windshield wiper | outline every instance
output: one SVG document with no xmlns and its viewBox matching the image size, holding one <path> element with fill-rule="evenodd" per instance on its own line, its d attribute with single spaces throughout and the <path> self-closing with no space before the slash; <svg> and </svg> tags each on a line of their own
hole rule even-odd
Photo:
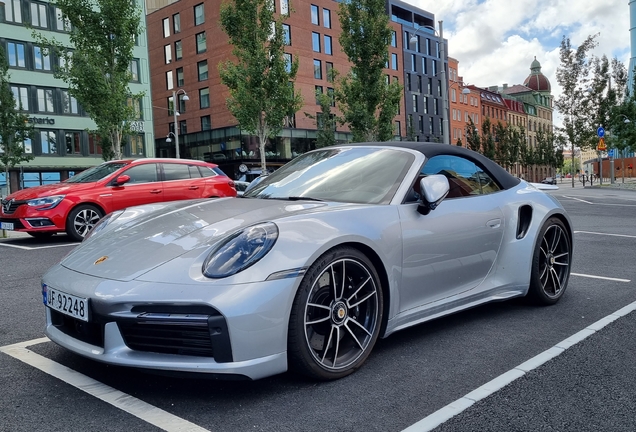
<svg viewBox="0 0 636 432">
<path fill-rule="evenodd" d="M 285 199 L 287 199 L 291 201 L 305 200 L 314 201 L 320 201 L 318 202 L 324 201 L 321 199 L 309 197 L 299 196 L 290 196 Z"/>
</svg>

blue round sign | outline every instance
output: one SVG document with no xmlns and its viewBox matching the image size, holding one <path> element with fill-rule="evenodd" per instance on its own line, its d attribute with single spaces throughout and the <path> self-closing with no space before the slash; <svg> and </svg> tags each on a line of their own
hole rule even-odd
<svg viewBox="0 0 636 432">
<path fill-rule="evenodd" d="M 597 133 L 598 137 L 603 138 L 605 134 L 605 129 L 601 126 L 599 126 L 597 130 Z"/>
</svg>

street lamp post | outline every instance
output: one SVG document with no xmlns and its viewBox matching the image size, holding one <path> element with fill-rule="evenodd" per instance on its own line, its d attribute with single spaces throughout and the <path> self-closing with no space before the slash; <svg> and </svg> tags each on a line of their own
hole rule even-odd
<svg viewBox="0 0 636 432">
<path fill-rule="evenodd" d="M 184 93 L 183 100 L 188 102 L 189 98 L 184 89 L 172 90 L 173 104 L 173 111 L 174 131 L 173 135 L 175 139 L 175 143 L 176 157 L 178 159 L 180 158 L 179 139 L 179 127 L 177 122 L 177 118 L 180 114 L 177 109 L 177 98 L 180 93 Z M 168 134 L 167 143 L 171 139 L 169 138 L 170 134 Z"/>
<path fill-rule="evenodd" d="M 442 135 L 443 143 L 450 144 L 448 117 L 448 93 L 446 77 L 445 54 L 443 35 L 443 20 L 438 21 L 439 27 L 439 33 L 434 27 L 426 25 L 420 26 L 418 27 L 409 40 L 411 45 L 415 44 L 417 40 L 416 34 L 419 29 L 424 28 L 432 29 L 438 38 L 440 47 L 441 67 L 442 68 L 440 73 L 441 77 L 441 86 L 443 103 L 442 124 Z"/>
</svg>

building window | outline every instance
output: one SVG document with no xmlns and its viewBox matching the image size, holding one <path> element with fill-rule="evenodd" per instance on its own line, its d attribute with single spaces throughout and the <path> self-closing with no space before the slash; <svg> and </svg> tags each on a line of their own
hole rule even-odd
<svg viewBox="0 0 636 432">
<path fill-rule="evenodd" d="M 437 62 L 436 60 L 431 60 L 432 68 L 432 73 L 433 75 L 437 75 L 438 71 L 438 67 Z"/>
<path fill-rule="evenodd" d="M 5 20 L 6 22 L 22 23 L 21 6 L 20 0 L 4 0 Z"/>
<path fill-rule="evenodd" d="M 208 79 L 208 64 L 207 60 L 204 60 L 197 63 L 198 69 L 198 79 L 199 81 L 203 81 Z"/>
<path fill-rule="evenodd" d="M 163 37 L 165 38 L 170 36 L 170 25 L 169 18 L 165 18 L 162 20 L 163 32 Z"/>
<path fill-rule="evenodd" d="M 172 71 L 167 71 L 166 74 L 166 86 L 167 90 L 171 90 L 174 88 L 173 73 Z"/>
<path fill-rule="evenodd" d="M 397 54 L 393 53 L 391 55 L 391 69 L 396 70 L 398 70 L 398 58 Z"/>
<path fill-rule="evenodd" d="M 130 156 L 144 156 L 144 135 L 130 135 Z"/>
<path fill-rule="evenodd" d="M 420 134 L 424 133 L 424 117 L 422 116 L 417 116 L 419 117 L 418 124 L 418 131 Z"/>
<path fill-rule="evenodd" d="M 131 77 L 131 81 L 135 82 L 139 82 L 140 80 L 139 67 L 139 60 L 137 59 L 132 59 L 130 65 Z"/>
<path fill-rule="evenodd" d="M 434 119 L 435 118 L 431 117 L 429 119 L 429 134 L 434 134 Z"/>
<path fill-rule="evenodd" d="M 452 89 L 451 94 L 451 98 L 452 102 L 456 102 L 456 89 Z"/>
<path fill-rule="evenodd" d="M 47 15 L 47 5 L 33 2 L 30 6 L 31 16 L 31 22 L 32 26 L 37 27 L 44 28 L 48 28 Z"/>
<path fill-rule="evenodd" d="M 180 87 L 184 86 L 185 82 L 184 81 L 184 76 L 183 67 L 176 69 L 177 85 L 179 87 Z"/>
<path fill-rule="evenodd" d="M 422 73 L 423 75 L 427 75 L 427 61 L 425 57 L 422 57 Z"/>
<path fill-rule="evenodd" d="M 44 54 L 43 48 L 38 46 L 33 46 L 34 58 L 34 68 L 37 70 L 42 70 L 51 71 L 51 66 L 50 57 L 48 54 Z"/>
<path fill-rule="evenodd" d="M 167 98 L 168 116 L 174 116 L 174 108 L 175 110 L 174 104 L 174 100 L 172 96 L 171 96 Z"/>
<path fill-rule="evenodd" d="M 45 130 L 40 130 L 41 154 L 56 154 L 57 152 L 56 134 L 55 131 Z"/>
<path fill-rule="evenodd" d="M 53 93 L 53 89 L 45 89 L 37 88 L 38 106 L 38 112 L 47 112 L 54 113 Z"/>
<path fill-rule="evenodd" d="M 426 54 L 430 56 L 431 54 L 431 40 L 427 38 L 426 41 Z"/>
<path fill-rule="evenodd" d="M 323 8 L 323 24 L 325 28 L 331 28 L 331 17 L 330 10 L 325 8 Z"/>
<path fill-rule="evenodd" d="M 329 55 L 332 55 L 332 37 L 327 35 L 324 35 L 325 53 Z"/>
<path fill-rule="evenodd" d="M 172 54 L 171 45 L 165 45 L 164 48 L 164 52 L 165 64 L 170 64 L 172 61 Z"/>
<path fill-rule="evenodd" d="M 311 23 L 315 25 L 319 25 L 319 7 L 315 5 L 311 5 Z"/>
<path fill-rule="evenodd" d="M 314 52 L 321 52 L 320 43 L 320 34 L 315 32 L 312 32 L 312 48 Z"/>
<path fill-rule="evenodd" d="M 428 114 L 429 112 L 429 98 L 425 96 L 424 98 L 423 96 L 423 112 L 424 114 Z"/>
<path fill-rule="evenodd" d="M 185 120 L 183 120 L 179 122 L 179 133 L 180 135 L 184 135 L 187 134 L 187 121 Z"/>
<path fill-rule="evenodd" d="M 201 109 L 208 108 L 210 107 L 210 103 L 209 88 L 207 87 L 199 90 L 200 107 Z"/>
<path fill-rule="evenodd" d="M 412 97 L 412 104 L 413 110 L 414 112 L 418 112 L 418 101 L 417 94 L 413 94 Z"/>
<path fill-rule="evenodd" d="M 71 26 L 70 22 L 67 17 L 64 16 L 62 10 L 57 7 L 55 7 L 56 25 L 56 29 L 59 31 L 66 32 L 70 32 L 72 27 Z"/>
<path fill-rule="evenodd" d="M 133 109 L 134 115 L 134 119 L 137 120 L 143 120 L 143 112 L 142 108 L 141 99 L 139 98 L 128 98 L 127 101 L 127 105 Z"/>
<path fill-rule="evenodd" d="M 181 60 L 183 55 L 182 44 L 182 43 L 180 40 L 175 42 L 175 60 Z"/>
<path fill-rule="evenodd" d="M 207 48 L 206 39 L 206 35 L 205 31 L 200 33 L 196 34 L 196 53 L 198 54 L 203 53 L 205 52 Z"/>
<path fill-rule="evenodd" d="M 427 94 L 433 95 L 432 94 L 432 78 L 428 78 L 427 90 Z"/>
<path fill-rule="evenodd" d="M 322 79 L 322 65 L 320 60 L 315 59 L 313 60 L 314 70 L 314 78 L 318 79 Z"/>
<path fill-rule="evenodd" d="M 396 121 L 396 136 L 401 136 L 401 125 L 400 121 Z"/>
<path fill-rule="evenodd" d="M 180 14 L 178 13 L 173 15 L 173 28 L 174 34 L 180 33 L 181 29 L 180 20 Z"/>
<path fill-rule="evenodd" d="M 439 99 L 433 99 L 434 110 L 434 114 L 437 115 L 439 115 Z"/>
<path fill-rule="evenodd" d="M 79 110 L 78 109 L 78 104 L 76 99 L 70 95 L 67 90 L 61 90 L 62 102 L 62 109 L 64 114 L 78 114 Z"/>
<path fill-rule="evenodd" d="M 181 114 L 185 112 L 186 112 L 186 103 L 185 105 L 186 100 L 184 99 L 186 95 L 184 94 L 178 94 L 177 98 L 178 104 L 178 110 Z"/>
<path fill-rule="evenodd" d="M 282 24 L 283 34 L 283 39 L 284 45 L 288 45 L 287 46 L 291 45 L 291 27 L 287 24 Z"/>
<path fill-rule="evenodd" d="M 25 111 L 29 111 L 29 105 L 28 88 L 26 87 L 15 86 L 11 86 L 11 90 L 13 94 L 15 103 L 15 109 Z"/>
<path fill-rule="evenodd" d="M 194 16 L 195 26 L 203 24 L 205 21 L 204 4 L 202 3 L 200 4 L 195 6 L 194 9 Z"/>
<path fill-rule="evenodd" d="M 207 116 L 202 116 L 201 119 L 201 130 L 203 131 L 212 129 L 211 128 L 211 118 L 208 114 Z"/>
<path fill-rule="evenodd" d="M 81 155 L 81 147 L 80 132 L 65 132 L 66 155 Z"/>
<path fill-rule="evenodd" d="M 393 47 L 397 47 L 397 36 L 396 31 L 392 30 L 391 33 L 391 46 Z"/>
<path fill-rule="evenodd" d="M 411 54 L 411 71 L 413 72 L 417 72 L 417 65 L 416 60 L 417 58 L 415 54 Z"/>
<path fill-rule="evenodd" d="M 321 86 L 315 86 L 316 104 L 319 105 L 320 105 L 319 98 L 319 96 L 323 94 L 323 87 Z"/>
<path fill-rule="evenodd" d="M 25 44 L 21 43 L 7 42 L 7 48 L 9 65 L 15 67 L 19 67 L 23 68 L 26 66 L 25 61 Z"/>
<path fill-rule="evenodd" d="M 331 62 L 327 62 L 325 63 L 326 67 L 326 71 L 325 69 L 326 75 L 326 80 L 329 82 L 333 82 L 334 76 L 333 67 L 333 63 Z"/>
<path fill-rule="evenodd" d="M 287 73 L 291 73 L 292 69 L 292 55 L 287 53 L 284 53 L 285 66 L 285 70 Z"/>
<path fill-rule="evenodd" d="M 417 77 L 417 91 L 421 93 L 422 93 L 422 77 L 423 76 L 419 75 Z"/>
<path fill-rule="evenodd" d="M 95 134 L 89 134 L 88 139 L 88 149 L 89 155 L 100 155 L 102 154 L 102 150 L 99 137 Z"/>
</svg>

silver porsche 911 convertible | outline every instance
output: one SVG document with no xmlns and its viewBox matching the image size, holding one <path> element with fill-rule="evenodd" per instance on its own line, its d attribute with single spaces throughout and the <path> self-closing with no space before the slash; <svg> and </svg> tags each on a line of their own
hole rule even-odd
<svg viewBox="0 0 636 432">
<path fill-rule="evenodd" d="M 440 144 L 395 142 L 343 145 L 315 150 L 301 155 L 273 173 L 252 183 L 242 198 L 222 198 L 147 205 L 114 212 L 102 219 L 82 244 L 43 276 L 42 288 L 46 314 L 46 334 L 54 342 L 82 356 L 110 364 L 167 371 L 194 372 L 258 379 L 291 369 L 321 380 L 341 378 L 361 367 L 377 341 L 401 329 L 484 303 L 524 296 L 539 304 L 554 304 L 565 293 L 570 273 L 573 242 L 571 222 L 559 202 L 539 188 L 556 188 L 550 185 L 533 185 L 517 178 L 483 156 L 462 148 Z"/>
</svg>

